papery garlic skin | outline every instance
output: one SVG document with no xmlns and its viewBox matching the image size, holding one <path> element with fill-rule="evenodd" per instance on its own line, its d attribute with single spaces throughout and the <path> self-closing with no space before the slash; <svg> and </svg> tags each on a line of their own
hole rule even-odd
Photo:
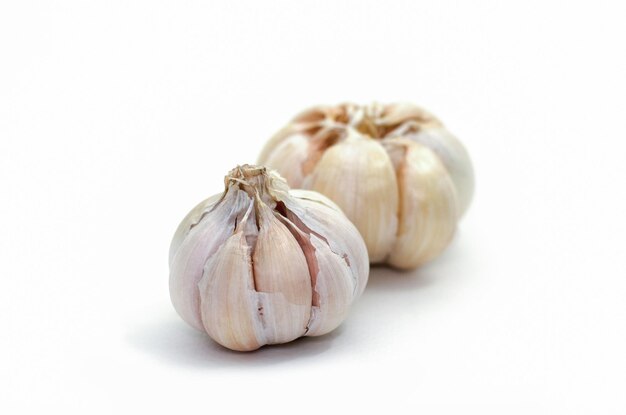
<svg viewBox="0 0 626 415">
<path fill-rule="evenodd" d="M 240 351 L 254 350 L 264 345 L 289 342 L 299 337 L 320 335 L 330 332 L 344 320 L 352 303 L 363 291 L 368 280 L 369 262 L 366 247 L 358 231 L 335 204 L 319 193 L 307 191 L 290 190 L 284 179 L 275 172 L 261 167 L 245 165 L 234 169 L 225 177 L 225 191 L 198 204 L 184 219 L 174 235 L 170 248 L 170 296 L 175 309 L 184 320 L 195 328 L 206 331 L 215 341 L 228 348 Z"/>
<path fill-rule="evenodd" d="M 293 121 L 271 138 L 261 152 L 258 162 L 275 169 L 286 178 L 290 186 L 318 191 L 333 200 L 356 226 L 365 240 L 372 263 L 387 263 L 399 268 L 414 268 L 436 257 L 448 244 L 453 237 L 458 219 L 464 214 L 472 200 L 474 188 L 474 176 L 472 164 L 465 147 L 432 115 L 419 107 L 409 104 L 401 104 L 360 106 L 352 104 L 343 104 L 335 107 L 327 106 L 314 107 L 296 116 Z"/>
<path fill-rule="evenodd" d="M 447 173 L 443 164 L 435 154 L 426 147 L 405 138 L 394 138 L 384 142 L 397 172 L 400 204 L 398 212 L 399 224 L 395 242 L 387 259 L 388 263 L 393 266 L 406 269 L 417 267 L 434 258 L 446 247 L 455 231 L 458 212 L 457 194 L 452 178 Z"/>
</svg>

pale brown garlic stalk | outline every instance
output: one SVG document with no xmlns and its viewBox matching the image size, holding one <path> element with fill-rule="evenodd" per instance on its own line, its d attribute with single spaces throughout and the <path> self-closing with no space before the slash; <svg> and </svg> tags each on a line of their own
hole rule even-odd
<svg viewBox="0 0 626 415">
<path fill-rule="evenodd" d="M 414 268 L 435 257 L 447 246 L 455 231 L 457 221 L 469 207 L 474 187 L 473 168 L 467 152 L 461 143 L 447 131 L 439 120 L 421 108 L 408 104 L 358 106 L 353 104 L 345 104 L 334 107 L 323 106 L 310 109 L 297 116 L 268 142 L 261 153 L 259 163 L 277 169 L 293 187 L 315 190 L 331 198 L 356 225 L 365 240 L 372 263 L 387 263 L 400 268 Z"/>
<path fill-rule="evenodd" d="M 241 351 L 254 350 L 266 344 L 286 343 L 302 336 L 316 336 L 330 332 L 344 320 L 351 304 L 363 291 L 368 280 L 369 264 L 366 247 L 357 230 L 332 201 L 316 192 L 303 190 L 290 190 L 284 179 L 275 172 L 262 167 L 244 165 L 233 169 L 225 178 L 225 191 L 198 204 L 184 219 L 176 231 L 170 247 L 170 294 L 174 307 L 183 319 L 195 328 L 206 331 L 215 341 L 228 348 Z"/>
</svg>

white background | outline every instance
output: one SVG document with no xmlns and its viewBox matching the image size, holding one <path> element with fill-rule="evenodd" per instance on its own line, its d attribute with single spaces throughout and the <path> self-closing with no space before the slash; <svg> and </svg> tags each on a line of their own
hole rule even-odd
<svg viewBox="0 0 626 415">
<path fill-rule="evenodd" d="M 577 414 L 626 412 L 626 166 L 626 49 L 625 10 L 616 2 L 391 1 L 101 2 L 13 1 L 0 5 L 0 413 L 131 413 L 362 413 L 367 410 L 386 413 Z M 184 324 L 169 303 L 167 255 L 170 239 L 180 219 L 198 201 L 221 190 L 224 173 L 239 163 L 254 162 L 264 141 L 301 109 L 320 103 L 333 104 L 348 100 L 361 103 L 411 101 L 432 110 L 466 143 L 476 167 L 477 189 L 474 201 L 449 249 L 433 263 L 409 274 L 373 268 L 368 288 L 345 323 L 333 334 L 247 354 L 228 352 Z"/>
</svg>

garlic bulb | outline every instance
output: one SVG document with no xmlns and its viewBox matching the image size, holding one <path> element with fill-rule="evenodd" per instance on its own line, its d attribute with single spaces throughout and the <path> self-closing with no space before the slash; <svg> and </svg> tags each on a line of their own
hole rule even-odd
<svg viewBox="0 0 626 415">
<path fill-rule="evenodd" d="M 369 264 L 366 247 L 357 230 L 334 203 L 318 193 L 304 190 L 290 190 L 285 181 L 275 172 L 262 167 L 244 165 L 233 169 L 225 178 L 225 192 L 209 198 L 199 204 L 185 217 L 174 235 L 170 249 L 170 293 L 172 302 L 179 315 L 193 327 L 207 332 L 211 338 L 227 348 L 242 351 L 254 350 L 266 344 L 286 343 L 302 336 L 316 336 L 330 332 L 344 320 L 351 304 L 363 291 L 368 280 Z"/>
<path fill-rule="evenodd" d="M 318 191 L 333 200 L 356 226 L 365 240 L 372 263 L 387 263 L 399 268 L 414 268 L 435 257 L 447 246 L 455 231 L 457 221 L 467 209 L 472 198 L 474 185 L 473 168 L 467 152 L 461 143 L 443 127 L 442 123 L 424 110 L 411 104 L 403 104 L 359 106 L 350 103 L 333 107 L 315 107 L 298 115 L 265 145 L 258 162 L 275 169 L 287 180 L 290 186 Z"/>
</svg>

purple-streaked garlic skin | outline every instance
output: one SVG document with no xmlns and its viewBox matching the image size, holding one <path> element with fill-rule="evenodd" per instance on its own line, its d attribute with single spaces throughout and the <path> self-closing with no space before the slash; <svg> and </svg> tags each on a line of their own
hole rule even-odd
<svg viewBox="0 0 626 415">
<path fill-rule="evenodd" d="M 318 106 L 300 113 L 289 124 L 270 139 L 261 152 L 258 162 L 275 169 L 286 178 L 290 186 L 317 191 L 331 198 L 355 225 L 363 237 L 372 263 L 386 263 L 398 268 L 409 269 L 417 267 L 434 258 L 447 246 L 454 235 L 457 223 L 470 205 L 474 189 L 474 176 L 472 164 L 465 147 L 430 113 L 412 104 L 368 105 L 343 104 L 336 106 Z"/>
<path fill-rule="evenodd" d="M 170 296 L 176 311 L 190 325 L 209 334 L 215 341 L 228 348 L 240 351 L 254 350 L 264 345 L 288 342 L 302 336 L 315 336 L 330 332 L 344 320 L 352 303 L 363 291 L 368 280 L 369 264 L 366 247 L 358 231 L 334 203 L 316 192 L 291 190 L 278 174 L 263 167 L 244 165 L 234 169 L 225 177 L 225 191 L 200 203 L 185 218 L 174 235 L 170 249 Z"/>
</svg>

